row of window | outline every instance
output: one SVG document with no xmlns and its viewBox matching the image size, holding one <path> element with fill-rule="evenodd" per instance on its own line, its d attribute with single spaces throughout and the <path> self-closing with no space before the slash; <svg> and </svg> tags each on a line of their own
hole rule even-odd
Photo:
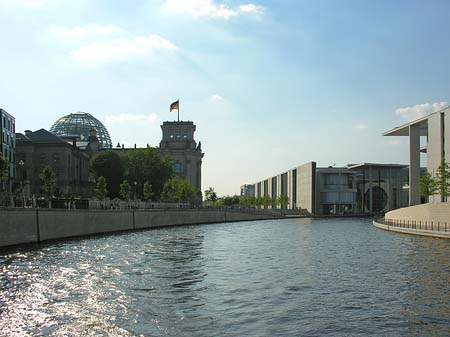
<svg viewBox="0 0 450 337">
<path fill-rule="evenodd" d="M 2 124 L 3 128 L 11 132 L 15 133 L 15 123 L 12 119 L 8 118 L 5 116 L 3 116 L 3 122 Z"/>
<path fill-rule="evenodd" d="M 9 146 L 14 147 L 14 136 L 13 136 L 8 133 L 4 131 L 2 131 L 2 137 L 3 143 Z"/>
<path fill-rule="evenodd" d="M 3 154 L 2 152 L 3 158 L 4 158 L 9 162 L 11 163 L 14 162 L 15 158 L 14 157 L 14 151 L 10 150 L 6 147 L 3 148 Z"/>
</svg>

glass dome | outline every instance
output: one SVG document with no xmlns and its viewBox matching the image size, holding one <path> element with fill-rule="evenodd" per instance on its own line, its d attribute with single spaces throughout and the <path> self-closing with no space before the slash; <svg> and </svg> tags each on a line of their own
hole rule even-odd
<svg viewBox="0 0 450 337">
<path fill-rule="evenodd" d="M 50 130 L 54 134 L 60 136 L 75 136 L 80 137 L 81 140 L 87 140 L 91 133 L 92 129 L 96 129 L 96 134 L 99 142 L 100 148 L 111 148 L 112 144 L 110 136 L 105 126 L 97 119 L 88 113 L 81 112 L 77 112 L 62 117 L 54 123 Z"/>
</svg>

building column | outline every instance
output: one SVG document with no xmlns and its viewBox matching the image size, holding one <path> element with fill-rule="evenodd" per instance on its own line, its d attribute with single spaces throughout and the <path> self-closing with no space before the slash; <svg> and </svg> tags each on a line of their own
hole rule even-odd
<svg viewBox="0 0 450 337">
<path fill-rule="evenodd" d="M 411 206 L 420 204 L 419 182 L 420 178 L 420 131 L 419 126 L 415 125 L 409 125 L 409 150 L 410 154 L 409 177 L 409 205 Z"/>
</svg>

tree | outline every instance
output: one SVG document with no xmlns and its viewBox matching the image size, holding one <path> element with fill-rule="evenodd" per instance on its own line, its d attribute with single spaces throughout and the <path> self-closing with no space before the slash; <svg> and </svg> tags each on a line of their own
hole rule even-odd
<svg viewBox="0 0 450 337">
<path fill-rule="evenodd" d="M 430 173 L 428 171 L 424 171 L 426 172 L 420 177 L 419 185 L 420 193 L 421 195 L 426 197 L 428 202 L 430 196 L 438 193 L 439 190 L 438 187 L 436 179 L 432 177 Z"/>
<path fill-rule="evenodd" d="M 201 193 L 197 190 L 187 181 L 176 176 L 170 179 L 164 184 L 162 193 L 161 194 L 161 200 L 165 202 L 172 202 L 184 203 L 197 204 L 201 203 Z"/>
<path fill-rule="evenodd" d="M 129 200 L 130 192 L 130 186 L 127 180 L 123 180 L 123 181 L 120 185 L 120 189 L 119 194 L 121 199 L 124 200 Z"/>
<path fill-rule="evenodd" d="M 45 195 L 51 197 L 54 195 L 56 188 L 56 175 L 52 168 L 48 165 L 44 167 L 44 168 L 41 172 L 39 176 L 39 177 L 41 184 L 41 188 Z"/>
<path fill-rule="evenodd" d="M 154 194 L 153 193 L 151 184 L 147 181 L 144 183 L 143 190 L 143 199 L 146 201 L 148 201 L 152 199 Z"/>
<path fill-rule="evenodd" d="M 95 188 L 96 197 L 101 200 L 105 199 L 106 196 L 108 192 L 107 187 L 107 185 L 105 177 L 101 176 L 97 179 L 96 190 Z"/>
<path fill-rule="evenodd" d="M 441 164 L 438 168 L 436 174 L 436 184 L 438 189 L 441 196 L 441 200 L 442 202 L 446 202 L 448 197 L 450 193 L 450 167 L 448 163 L 446 161 L 444 157 L 441 162 Z"/>
<path fill-rule="evenodd" d="M 119 155 L 114 151 L 112 150 L 100 151 L 93 159 L 91 167 L 96 177 L 104 177 L 108 185 L 108 195 L 112 198 L 119 197 L 120 185 L 124 176 L 123 162 Z"/>
<path fill-rule="evenodd" d="M 213 188 L 214 187 L 209 187 L 209 189 L 204 191 L 205 195 L 205 200 L 214 203 L 218 198 L 216 193 Z"/>
<path fill-rule="evenodd" d="M 3 198 L 7 199 L 6 194 L 7 189 L 5 187 L 4 189 L 4 184 L 8 179 L 8 164 L 7 160 L 3 158 L 3 157 L 0 152 L 0 192 L 2 196 L 4 190 L 5 192 L 5 197 Z M 0 203 L 3 203 L 3 200 L 1 200 Z"/>
<path fill-rule="evenodd" d="M 262 205 L 266 208 L 271 205 L 272 205 L 273 201 L 271 197 L 268 195 L 264 195 L 262 198 L 262 202 L 261 200 Z"/>
<path fill-rule="evenodd" d="M 143 191 L 143 183 L 151 180 L 154 197 L 159 198 L 166 182 L 173 176 L 172 161 L 171 156 L 162 156 L 160 150 L 157 148 L 146 148 L 144 149 L 134 149 L 126 152 L 123 157 L 123 164 L 125 168 L 124 176 L 129 181 L 136 181 L 138 185 L 139 189 Z"/>
<path fill-rule="evenodd" d="M 262 197 L 256 197 L 255 204 L 258 208 L 259 207 L 262 205 Z"/>
<path fill-rule="evenodd" d="M 289 197 L 287 195 L 283 194 L 277 198 L 277 203 L 282 209 L 285 208 L 286 208 L 289 203 Z"/>
<path fill-rule="evenodd" d="M 3 183 L 8 180 L 8 164 L 7 160 L 3 158 L 2 154 L 0 152 L 0 191 L 1 191 L 3 187 Z"/>
</svg>

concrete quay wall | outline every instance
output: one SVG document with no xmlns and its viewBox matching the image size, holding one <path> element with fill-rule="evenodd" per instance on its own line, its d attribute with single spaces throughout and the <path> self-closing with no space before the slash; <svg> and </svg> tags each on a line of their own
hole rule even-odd
<svg viewBox="0 0 450 337">
<path fill-rule="evenodd" d="M 50 240 L 89 235 L 158 227 L 194 224 L 199 224 L 242 221 L 273 219 L 274 215 L 266 214 L 255 214 L 235 211 L 215 210 L 154 210 L 148 211 L 134 210 L 67 210 L 45 209 L 0 209 L 0 247 L 42 242 Z"/>
<path fill-rule="evenodd" d="M 447 222 L 450 223 L 450 203 L 429 203 L 408 207 L 402 208 L 395 210 L 389 212 L 385 214 L 385 219 L 388 220 L 426 222 L 438 222 L 443 223 Z"/>
<path fill-rule="evenodd" d="M 450 203 L 429 203 L 399 209 L 386 213 L 384 220 L 374 220 L 373 224 L 376 227 L 382 229 L 401 233 L 446 238 L 450 239 Z"/>
<path fill-rule="evenodd" d="M 443 238 L 450 239 L 450 232 L 446 232 L 429 230 L 423 230 L 411 228 L 407 228 L 392 226 L 388 226 L 390 225 L 380 223 L 375 220 L 374 219 L 373 224 L 376 228 L 383 229 L 383 230 L 406 234 L 409 234 L 425 236 Z"/>
</svg>

